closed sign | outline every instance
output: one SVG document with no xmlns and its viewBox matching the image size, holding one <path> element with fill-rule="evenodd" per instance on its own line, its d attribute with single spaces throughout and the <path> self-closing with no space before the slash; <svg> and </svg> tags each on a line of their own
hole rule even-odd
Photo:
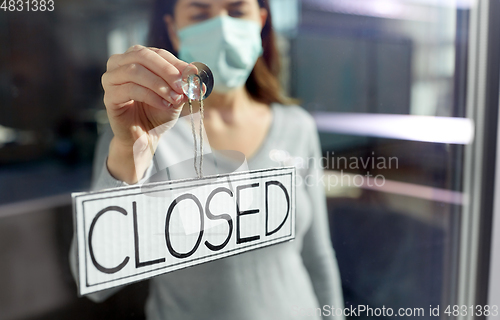
<svg viewBox="0 0 500 320">
<path fill-rule="evenodd" d="M 79 293 L 83 295 L 149 278 L 168 272 L 294 239 L 295 235 L 295 167 L 232 173 L 196 179 L 169 181 L 147 185 L 126 187 L 95 192 L 73 194 L 73 203 L 78 251 Z"/>
</svg>

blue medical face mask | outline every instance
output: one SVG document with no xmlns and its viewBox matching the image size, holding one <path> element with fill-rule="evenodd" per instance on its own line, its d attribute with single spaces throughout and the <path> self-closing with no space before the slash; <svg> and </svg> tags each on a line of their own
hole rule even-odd
<svg viewBox="0 0 500 320">
<path fill-rule="evenodd" d="M 218 16 L 209 20 L 183 28 L 178 31 L 178 36 L 180 40 L 179 58 L 187 62 L 191 62 L 198 61 L 206 64 L 212 71 L 214 78 L 214 90 L 223 93 L 244 85 L 258 58 L 263 53 L 261 37 L 261 27 L 257 22 L 226 16 Z"/>
</svg>

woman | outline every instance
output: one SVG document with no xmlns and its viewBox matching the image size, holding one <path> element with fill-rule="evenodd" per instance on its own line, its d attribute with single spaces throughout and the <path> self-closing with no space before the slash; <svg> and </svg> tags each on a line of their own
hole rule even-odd
<svg viewBox="0 0 500 320">
<path fill-rule="evenodd" d="M 269 157 L 271 150 L 283 150 L 292 156 L 307 159 L 320 157 L 319 143 L 313 119 L 298 106 L 284 106 L 286 99 L 281 96 L 278 81 L 278 56 L 274 41 L 268 4 L 263 0 L 158 0 L 155 5 L 152 38 L 154 49 L 135 45 L 123 54 L 111 56 L 102 79 L 105 94 L 104 99 L 112 131 L 102 137 L 98 146 L 95 163 L 94 188 L 106 188 L 132 184 L 148 177 L 152 161 L 152 149 L 158 159 L 175 157 L 179 153 L 193 154 L 193 146 L 186 142 L 191 133 L 188 123 L 178 121 L 171 130 L 179 132 L 168 136 L 167 145 L 158 145 L 162 134 L 147 134 L 152 129 L 178 118 L 186 101 L 181 88 L 181 74 L 191 61 L 205 62 L 213 71 L 216 84 L 212 93 L 205 101 L 205 129 L 213 149 L 235 150 L 245 154 L 250 170 L 273 167 L 279 165 Z M 319 317 L 320 308 L 344 308 L 337 265 L 329 238 L 324 194 L 320 183 L 315 180 L 321 173 L 319 168 L 311 167 L 297 171 L 307 183 L 297 185 L 296 213 L 297 217 L 295 241 L 272 246 L 177 271 L 151 279 L 151 287 L 146 309 L 148 319 L 297 319 Z M 145 137 L 141 155 L 133 156 L 133 146 L 140 136 Z M 95 300 L 101 300 L 114 291 L 110 290 L 89 296 Z"/>
</svg>

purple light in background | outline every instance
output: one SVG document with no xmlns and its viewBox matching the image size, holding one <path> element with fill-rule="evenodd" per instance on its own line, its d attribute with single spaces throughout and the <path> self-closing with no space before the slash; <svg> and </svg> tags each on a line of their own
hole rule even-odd
<svg viewBox="0 0 500 320">
<path fill-rule="evenodd" d="M 366 136 L 405 140 L 440 143 L 461 144 L 465 145 L 472 142 L 474 135 L 474 124 L 471 119 L 464 118 L 440 117 L 409 115 L 379 114 L 345 113 L 315 112 L 313 116 L 315 120 L 319 131 Z"/>
</svg>

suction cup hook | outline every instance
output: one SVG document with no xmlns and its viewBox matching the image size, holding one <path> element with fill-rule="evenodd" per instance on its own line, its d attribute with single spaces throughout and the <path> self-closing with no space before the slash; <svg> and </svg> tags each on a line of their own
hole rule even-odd
<svg viewBox="0 0 500 320">
<path fill-rule="evenodd" d="M 213 76 L 211 71 L 208 66 L 200 62 L 192 62 L 185 68 L 182 74 L 182 79 L 183 83 L 182 88 L 184 93 L 189 99 L 198 101 L 206 99 L 212 91 L 214 83 Z"/>
</svg>

